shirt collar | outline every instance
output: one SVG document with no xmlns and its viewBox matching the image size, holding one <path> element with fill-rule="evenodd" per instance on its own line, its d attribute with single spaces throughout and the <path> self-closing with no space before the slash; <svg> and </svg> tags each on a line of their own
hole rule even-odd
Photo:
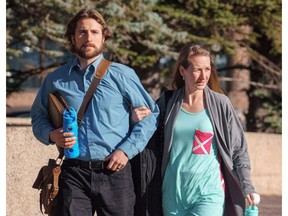
<svg viewBox="0 0 288 216">
<path fill-rule="evenodd" d="M 95 71 L 103 57 L 103 54 L 100 54 L 98 58 L 91 64 L 94 68 L 94 72 Z"/>
<path fill-rule="evenodd" d="M 79 62 L 77 58 L 78 57 L 75 57 L 70 64 L 69 68 L 69 72 L 68 74 L 70 75 L 72 70 L 80 71 L 81 69 Z M 95 71 L 95 70 L 98 66 L 100 62 L 103 57 L 103 54 L 100 54 L 99 56 L 89 67 L 93 66 L 94 68 L 93 67 L 94 71 Z"/>
</svg>

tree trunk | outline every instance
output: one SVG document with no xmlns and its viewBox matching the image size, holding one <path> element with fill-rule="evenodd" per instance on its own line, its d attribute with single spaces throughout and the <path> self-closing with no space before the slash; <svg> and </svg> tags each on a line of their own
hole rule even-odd
<svg viewBox="0 0 288 216">
<path fill-rule="evenodd" d="M 250 70 L 246 69 L 233 69 L 229 71 L 229 76 L 234 79 L 230 84 L 228 88 L 228 95 L 242 124 L 243 128 L 246 130 L 246 126 L 247 122 L 246 119 L 246 115 L 249 109 L 249 98 L 247 92 L 250 87 L 249 81 L 250 83 Z M 228 63 L 230 66 L 239 65 L 243 66 L 245 68 L 249 67 L 251 63 L 251 58 L 246 47 L 239 46 L 235 49 L 236 53 L 235 55 L 230 57 Z M 239 40 L 237 41 L 245 40 L 245 35 L 233 32 L 232 36 L 233 40 Z M 246 25 L 239 27 L 243 33 L 248 34 L 252 32 L 252 27 Z"/>
</svg>

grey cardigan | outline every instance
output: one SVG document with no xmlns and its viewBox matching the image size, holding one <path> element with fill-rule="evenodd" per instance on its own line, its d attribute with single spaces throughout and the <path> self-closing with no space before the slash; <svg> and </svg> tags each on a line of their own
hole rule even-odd
<svg viewBox="0 0 288 216">
<path fill-rule="evenodd" d="M 217 93 L 206 87 L 204 90 L 205 99 L 208 111 L 211 117 L 216 142 L 223 162 L 222 165 L 222 171 L 224 175 L 226 188 L 225 211 L 224 215 L 243 216 L 245 209 L 245 199 L 243 195 L 246 195 L 255 192 L 250 176 L 250 161 L 247 149 L 247 144 L 242 126 L 228 97 L 222 94 Z M 167 164 L 172 143 L 174 123 L 181 107 L 184 89 L 179 89 L 174 91 L 172 96 L 167 105 L 165 114 L 164 139 L 163 154 L 161 172 L 162 178 L 163 178 Z M 165 101 L 164 94 L 158 99 L 158 104 L 161 110 L 165 110 Z"/>
</svg>

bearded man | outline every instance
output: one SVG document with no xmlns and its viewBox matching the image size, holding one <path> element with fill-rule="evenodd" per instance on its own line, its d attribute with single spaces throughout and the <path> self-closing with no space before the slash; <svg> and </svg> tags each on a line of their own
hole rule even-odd
<svg viewBox="0 0 288 216">
<path fill-rule="evenodd" d="M 63 162 L 59 185 L 60 185 L 60 202 L 58 208 L 60 216 L 93 216 L 96 210 L 98 216 L 132 216 L 135 202 L 135 197 L 131 169 L 130 160 L 144 149 L 156 129 L 159 110 L 157 105 L 143 87 L 134 70 L 122 64 L 112 62 L 105 75 L 100 81 L 78 129 L 78 139 L 80 155 L 75 159 L 66 158 Z M 93 9 L 83 8 L 72 19 L 68 24 L 65 35 L 70 46 L 70 51 L 76 55 L 74 59 L 48 75 L 41 86 L 31 109 L 32 127 L 34 135 L 38 140 L 47 145 L 51 144 L 61 148 L 71 148 L 75 143 L 76 139 L 71 132 L 63 132 L 63 128 L 54 128 L 49 120 L 48 109 L 48 94 L 58 91 L 69 106 L 78 111 L 85 95 L 92 81 L 94 73 L 103 57 L 103 50 L 105 50 L 105 42 L 113 35 L 100 13 Z M 132 126 L 130 122 L 130 109 L 134 107 L 147 107 L 147 110 L 151 110 L 151 114 Z"/>
</svg>

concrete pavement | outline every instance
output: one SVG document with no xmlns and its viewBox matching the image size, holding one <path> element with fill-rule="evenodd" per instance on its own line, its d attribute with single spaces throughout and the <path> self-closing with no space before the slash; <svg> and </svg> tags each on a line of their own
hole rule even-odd
<svg viewBox="0 0 288 216">
<path fill-rule="evenodd" d="M 259 216 L 281 216 L 282 214 L 282 196 L 270 195 L 263 195 L 262 194 L 260 203 L 258 207 L 259 209 Z"/>
</svg>

